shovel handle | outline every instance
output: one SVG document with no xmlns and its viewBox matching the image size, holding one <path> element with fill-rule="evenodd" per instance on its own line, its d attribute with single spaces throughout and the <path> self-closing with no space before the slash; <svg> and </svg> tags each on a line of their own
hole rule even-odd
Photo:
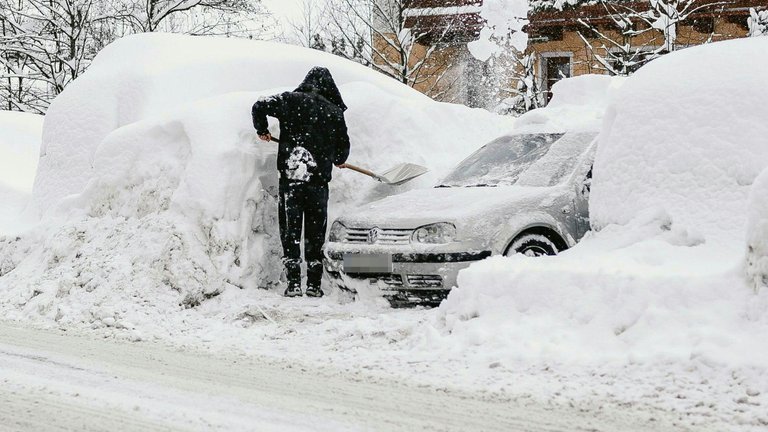
<svg viewBox="0 0 768 432">
<path fill-rule="evenodd" d="M 338 168 L 344 168 L 349 169 L 373 178 L 378 181 L 382 181 L 380 177 L 374 173 L 370 171 L 365 169 L 348 163 L 341 164 Z M 278 143 L 280 142 L 279 139 L 272 136 L 271 141 Z"/>
<path fill-rule="evenodd" d="M 374 173 L 370 171 L 365 169 L 348 163 L 345 163 L 341 165 L 340 164 L 339 168 L 344 168 L 349 169 L 368 176 L 373 178 L 379 181 L 381 181 L 380 177 Z"/>
</svg>

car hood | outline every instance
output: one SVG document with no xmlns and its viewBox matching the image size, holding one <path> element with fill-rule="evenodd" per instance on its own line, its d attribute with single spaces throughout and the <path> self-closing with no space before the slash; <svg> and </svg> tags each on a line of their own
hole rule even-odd
<svg viewBox="0 0 768 432">
<path fill-rule="evenodd" d="M 372 226 L 402 228 L 416 228 L 422 225 L 435 222 L 451 222 L 462 225 L 471 224 L 474 220 L 491 221 L 496 214 L 508 215 L 521 210 L 553 206 L 563 194 L 562 187 L 533 187 L 503 186 L 501 187 L 461 187 L 420 189 L 389 197 L 366 205 L 340 219 L 346 225 L 354 227 L 368 227 Z"/>
</svg>

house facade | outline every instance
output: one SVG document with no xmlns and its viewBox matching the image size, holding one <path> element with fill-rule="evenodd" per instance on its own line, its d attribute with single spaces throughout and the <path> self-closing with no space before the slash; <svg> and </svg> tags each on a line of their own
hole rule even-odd
<svg viewBox="0 0 768 432">
<path fill-rule="evenodd" d="M 432 52 L 426 79 L 412 86 L 436 98 L 486 108 L 520 94 L 520 78 L 533 75 L 536 81 L 535 89 L 545 103 L 551 95 L 550 89 L 559 79 L 586 74 L 630 74 L 647 62 L 668 52 L 705 43 L 748 36 L 750 9 L 768 11 L 768 0 L 570 0 L 565 2 L 553 0 L 532 0 L 525 30 L 528 34 L 528 47 L 525 53 L 509 53 L 509 57 L 531 56 L 530 71 L 518 70 L 525 65 L 519 61 L 506 62 L 494 59 L 493 64 L 475 59 L 467 50 L 467 43 L 477 40 L 485 23 L 481 15 L 483 0 L 410 0 L 405 2 L 405 25 L 420 35 L 418 48 L 422 54 Z"/>
<path fill-rule="evenodd" d="M 559 10 L 547 2 L 542 2 L 530 12 L 528 29 L 529 41 L 528 50 L 536 57 L 536 71 L 542 91 L 549 97 L 552 85 L 562 78 L 587 74 L 629 74 L 652 59 L 668 52 L 706 43 L 748 36 L 750 9 L 762 10 L 768 8 L 768 0 L 722 0 L 718 1 L 698 0 L 689 2 L 679 1 L 674 8 L 666 7 L 674 2 L 668 1 L 655 8 L 651 1 L 613 0 L 599 1 L 585 1 L 583 5 L 566 6 Z"/>
<path fill-rule="evenodd" d="M 473 105 L 472 100 L 477 98 L 478 87 L 471 78 L 482 65 L 471 56 L 467 48 L 468 43 L 477 39 L 485 23 L 479 14 L 482 0 L 388 0 L 396 5 L 391 10 L 401 14 L 400 18 L 386 17 L 379 20 L 381 32 L 373 32 L 373 46 L 378 58 L 374 58 L 374 63 L 392 70 L 391 63 L 405 63 L 410 71 L 409 77 L 402 77 L 402 81 L 422 92 L 438 100 L 462 103 Z M 406 29 L 415 37 L 416 41 L 412 46 L 404 46 L 393 43 L 398 23 Z"/>
</svg>

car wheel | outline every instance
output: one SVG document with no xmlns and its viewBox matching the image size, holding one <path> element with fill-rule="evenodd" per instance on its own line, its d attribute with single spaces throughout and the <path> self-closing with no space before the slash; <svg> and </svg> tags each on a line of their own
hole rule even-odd
<svg viewBox="0 0 768 432">
<path fill-rule="evenodd" d="M 559 251 L 554 242 L 545 236 L 540 234 L 523 234 L 515 239 L 508 248 L 504 256 L 511 256 L 517 254 L 522 254 L 531 257 L 535 257 L 547 255 L 556 255 Z"/>
</svg>

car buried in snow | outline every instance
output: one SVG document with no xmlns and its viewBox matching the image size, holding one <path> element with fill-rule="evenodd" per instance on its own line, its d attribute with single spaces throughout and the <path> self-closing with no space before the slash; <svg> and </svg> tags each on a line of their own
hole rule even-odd
<svg viewBox="0 0 768 432">
<path fill-rule="evenodd" d="M 500 137 L 488 143 L 460 163 L 435 188 L 414 190 L 374 202 L 333 222 L 325 250 L 325 266 L 332 283 L 340 288 L 355 291 L 362 284 L 379 289 L 393 306 L 438 304 L 456 284 L 458 272 L 472 263 L 494 255 L 524 254 L 530 256 L 553 255 L 574 245 L 589 229 L 588 198 L 597 132 L 567 132 L 563 133 L 520 133 Z"/>
</svg>

